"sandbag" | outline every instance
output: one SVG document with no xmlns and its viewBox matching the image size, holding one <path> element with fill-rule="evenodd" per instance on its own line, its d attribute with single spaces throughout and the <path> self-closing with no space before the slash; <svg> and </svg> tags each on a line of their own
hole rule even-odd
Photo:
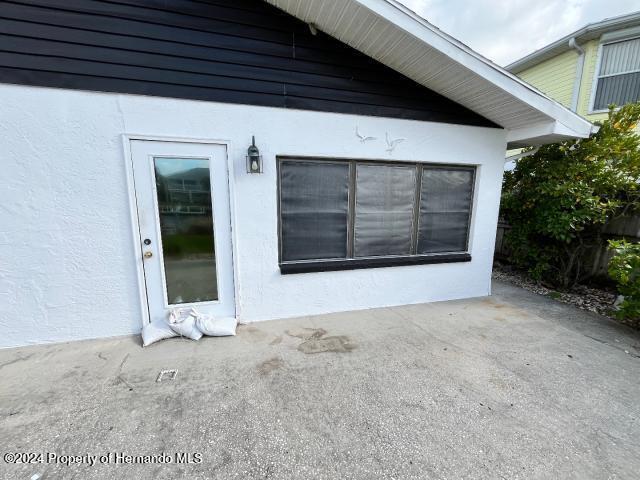
<svg viewBox="0 0 640 480">
<path fill-rule="evenodd" d="M 169 326 L 175 333 L 183 337 L 186 337 L 195 340 L 199 340 L 203 335 L 196 325 L 196 318 L 193 309 L 181 308 L 174 308 L 169 313 Z"/>
<path fill-rule="evenodd" d="M 198 329 L 204 334 L 210 336 L 232 336 L 236 335 L 236 330 L 237 322 L 235 318 L 231 317 L 225 317 L 215 318 L 211 315 L 207 315 L 196 313 L 196 324 Z"/>
<path fill-rule="evenodd" d="M 143 346 L 147 346 L 164 339 L 178 336 L 178 334 L 172 330 L 168 323 L 163 318 L 158 320 L 155 320 L 145 325 L 142 330 L 142 334 Z"/>
</svg>

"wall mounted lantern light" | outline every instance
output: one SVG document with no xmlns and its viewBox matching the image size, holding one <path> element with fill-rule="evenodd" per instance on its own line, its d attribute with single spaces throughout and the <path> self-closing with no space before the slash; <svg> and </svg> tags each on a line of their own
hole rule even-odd
<svg viewBox="0 0 640 480">
<path fill-rule="evenodd" d="M 247 173 L 262 173 L 262 157 L 258 149 L 255 144 L 255 138 L 256 137 L 252 136 L 252 145 L 248 147 L 246 159 L 247 165 Z"/>
</svg>

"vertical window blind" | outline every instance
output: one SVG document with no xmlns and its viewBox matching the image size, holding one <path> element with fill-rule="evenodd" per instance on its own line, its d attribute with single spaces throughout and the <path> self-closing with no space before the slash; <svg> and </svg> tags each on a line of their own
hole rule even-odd
<svg viewBox="0 0 640 480">
<path fill-rule="evenodd" d="M 354 234 L 354 257 L 364 257 L 386 255 L 411 255 L 413 219 L 415 208 L 414 204 L 416 177 L 416 167 L 358 164 L 356 168 L 355 219 Z"/>
<path fill-rule="evenodd" d="M 471 217 L 475 168 L 414 163 L 390 163 L 349 160 L 283 159 L 279 159 L 280 262 L 285 263 L 315 261 L 346 260 L 430 256 L 446 253 L 466 253 L 468 248 L 468 235 Z"/>
<path fill-rule="evenodd" d="M 445 252 L 462 251 L 467 250 L 467 240 L 471 209 L 474 171 L 467 169 L 454 170 L 443 168 L 423 168 L 422 182 L 420 200 L 420 214 L 418 242 L 417 252 L 421 254 Z"/>
<path fill-rule="evenodd" d="M 597 80 L 596 93 L 593 106 L 593 110 L 602 110 L 608 108 L 608 105 L 613 104 L 620 106 L 640 100 L 640 38 L 605 44 L 602 47 L 599 70 Z"/>
</svg>

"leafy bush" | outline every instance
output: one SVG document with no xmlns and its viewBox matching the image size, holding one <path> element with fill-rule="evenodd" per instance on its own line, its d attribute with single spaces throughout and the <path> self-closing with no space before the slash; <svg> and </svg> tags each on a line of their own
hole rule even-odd
<svg viewBox="0 0 640 480">
<path fill-rule="evenodd" d="M 513 171 L 505 173 L 501 210 L 502 215 L 512 227 L 506 237 L 512 263 L 527 268 L 535 278 L 549 282 L 562 289 L 568 289 L 588 276 L 583 267 L 584 254 L 590 247 L 602 244 L 602 227 L 616 217 L 639 210 L 640 202 L 640 137 L 635 130 L 640 116 L 640 104 L 631 104 L 617 110 L 610 107 L 608 119 L 601 124 L 598 132 L 585 139 L 560 143 L 541 147 L 536 153 L 518 160 Z"/>
<path fill-rule="evenodd" d="M 608 271 L 611 278 L 616 282 L 619 293 L 623 295 L 624 299 L 616 313 L 619 319 L 625 319 L 637 324 L 640 319 L 640 244 L 636 243 L 630 243 L 623 240 L 621 241 L 609 241 L 609 248 L 615 252 L 614 256 L 610 261 Z"/>
</svg>

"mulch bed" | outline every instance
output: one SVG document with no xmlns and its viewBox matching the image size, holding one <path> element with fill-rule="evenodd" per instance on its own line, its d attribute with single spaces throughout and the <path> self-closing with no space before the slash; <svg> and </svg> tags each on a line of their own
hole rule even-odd
<svg viewBox="0 0 640 480">
<path fill-rule="evenodd" d="M 509 266 L 496 263 L 493 270 L 493 278 L 513 284 L 537 294 L 548 296 L 564 303 L 573 305 L 581 309 L 597 313 L 612 319 L 616 319 L 614 313 L 613 305 L 618 295 L 613 291 L 581 285 L 578 285 L 569 292 L 560 292 L 544 286 L 534 281 L 524 272 L 518 271 Z"/>
</svg>

